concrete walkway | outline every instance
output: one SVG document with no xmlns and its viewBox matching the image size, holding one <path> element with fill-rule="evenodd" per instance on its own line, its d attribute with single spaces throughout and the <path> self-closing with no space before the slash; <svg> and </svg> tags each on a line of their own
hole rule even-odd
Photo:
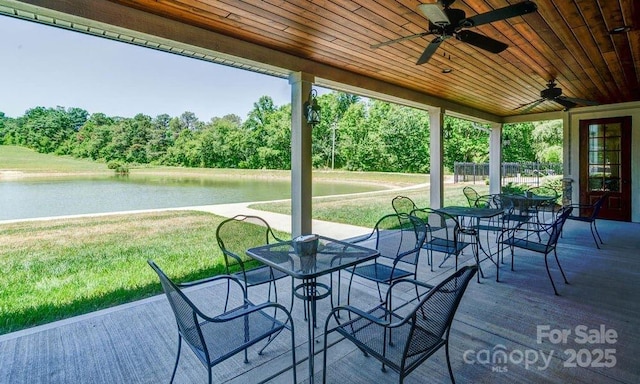
<svg viewBox="0 0 640 384">
<path fill-rule="evenodd" d="M 242 214 L 259 216 L 266 220 L 274 229 L 286 232 L 291 233 L 291 216 L 288 215 L 253 209 L 248 207 L 254 202 L 248 203 L 240 203 L 197 206 L 186 207 L 181 209 L 195 210 L 208 212 L 217 215 L 225 217 L 231 217 Z M 318 234 L 333 238 L 340 239 L 350 238 L 369 233 L 371 228 L 362 227 L 318 220 L 312 220 L 312 232 Z"/>
<path fill-rule="evenodd" d="M 195 206 L 180 208 L 175 209 L 183 209 L 196 210 L 208 212 L 225 217 L 232 217 L 239 214 L 260 216 L 264 219 L 275 229 L 286 232 L 291 233 L 291 215 L 281 214 L 249 208 L 249 206 L 257 202 L 245 202 L 243 203 L 219 204 L 215 205 Z M 337 239 L 346 239 L 370 233 L 371 228 L 362 227 L 319 220 L 312 220 L 312 233 L 318 234 Z M 399 195 L 403 191 L 418 189 L 428 187 L 430 183 L 426 183 L 391 189 L 339 195 L 346 199 L 352 197 L 372 194 L 373 195 L 384 192 L 396 191 Z M 453 178 L 449 176 L 445 178 L 445 183 L 453 183 Z M 391 201 L 389 201 L 389 213 L 392 213 Z M 330 198 L 336 196 L 323 196 L 320 198 Z"/>
</svg>

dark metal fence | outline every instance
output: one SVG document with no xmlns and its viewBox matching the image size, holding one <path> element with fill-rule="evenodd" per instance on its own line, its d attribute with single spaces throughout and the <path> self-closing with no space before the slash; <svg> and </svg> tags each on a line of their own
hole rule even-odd
<svg viewBox="0 0 640 384">
<path fill-rule="evenodd" d="M 563 168 L 561 163 L 550 163 L 524 162 L 522 163 L 502 163 L 502 184 L 504 185 L 510 182 L 517 184 L 539 185 L 541 178 L 546 176 L 563 175 Z M 470 163 L 456 162 L 454 165 L 454 182 L 463 182 L 484 183 L 489 177 L 489 163 Z"/>
</svg>

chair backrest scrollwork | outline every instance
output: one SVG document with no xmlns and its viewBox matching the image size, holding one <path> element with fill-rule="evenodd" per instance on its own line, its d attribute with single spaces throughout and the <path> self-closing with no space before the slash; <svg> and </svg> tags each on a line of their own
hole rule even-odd
<svg viewBox="0 0 640 384">
<path fill-rule="evenodd" d="M 422 299 L 413 313 L 413 326 L 408 341 L 405 358 L 409 358 L 430 350 L 438 343 L 447 338 L 455 314 L 459 304 L 468 285 L 477 270 L 477 266 L 464 266 L 435 287 Z"/>
</svg>

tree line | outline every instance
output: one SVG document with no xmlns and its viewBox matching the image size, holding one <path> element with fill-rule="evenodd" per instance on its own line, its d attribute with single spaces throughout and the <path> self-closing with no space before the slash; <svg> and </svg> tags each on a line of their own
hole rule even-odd
<svg viewBox="0 0 640 384">
<path fill-rule="evenodd" d="M 162 114 L 155 117 L 139 114 L 132 118 L 109 116 L 102 113 L 91 113 L 79 108 L 53 108 L 37 107 L 27 110 L 23 116 L 10 118 L 0 111 L 0 144 L 25 146 L 42 153 L 51 153 L 106 162 L 120 162 L 126 164 L 150 164 L 192 167 L 264 169 L 291 169 L 291 105 L 276 106 L 270 96 L 262 96 L 254 105 L 244 121 L 238 115 L 228 115 L 203 122 L 191 111 L 176 117 Z M 313 128 L 312 141 L 313 167 L 330 168 L 358 171 L 429 173 L 429 117 L 426 111 L 337 92 L 331 92 L 318 97 L 323 120 Z M 510 143 L 503 149 L 503 162 L 536 161 L 560 162 L 562 158 L 562 121 L 549 121 L 540 123 L 522 123 L 505 125 L 503 133 Z M 444 165 L 451 170 L 455 162 L 488 162 L 488 130 L 479 129 L 468 121 L 446 115 L 444 126 Z"/>
</svg>

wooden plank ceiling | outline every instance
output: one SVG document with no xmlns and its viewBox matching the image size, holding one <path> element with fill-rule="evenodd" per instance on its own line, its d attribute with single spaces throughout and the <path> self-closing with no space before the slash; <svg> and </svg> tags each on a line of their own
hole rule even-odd
<svg viewBox="0 0 640 384">
<path fill-rule="evenodd" d="M 158 15 L 320 63 L 384 81 L 500 116 L 563 110 L 563 106 L 553 101 L 544 101 L 529 111 L 526 106 L 541 98 L 540 93 L 553 78 L 565 97 L 584 99 L 606 104 L 640 100 L 640 2 L 636 0 L 535 0 L 538 11 L 468 29 L 508 44 L 508 49 L 498 54 L 490 53 L 455 39 L 446 39 L 426 64 L 416 65 L 417 60 L 434 36 L 428 35 L 373 49 L 371 45 L 426 31 L 429 23 L 417 7 L 422 2 L 413 0 L 178 0 L 110 0 L 116 3 Z M 450 7 L 464 11 L 468 17 L 517 3 L 513 0 L 456 0 Z M 628 26 L 631 30 L 616 34 L 609 33 L 613 28 Z M 448 67 L 452 73 L 442 73 Z M 422 0 L 427 4 L 436 0 Z"/>
</svg>

